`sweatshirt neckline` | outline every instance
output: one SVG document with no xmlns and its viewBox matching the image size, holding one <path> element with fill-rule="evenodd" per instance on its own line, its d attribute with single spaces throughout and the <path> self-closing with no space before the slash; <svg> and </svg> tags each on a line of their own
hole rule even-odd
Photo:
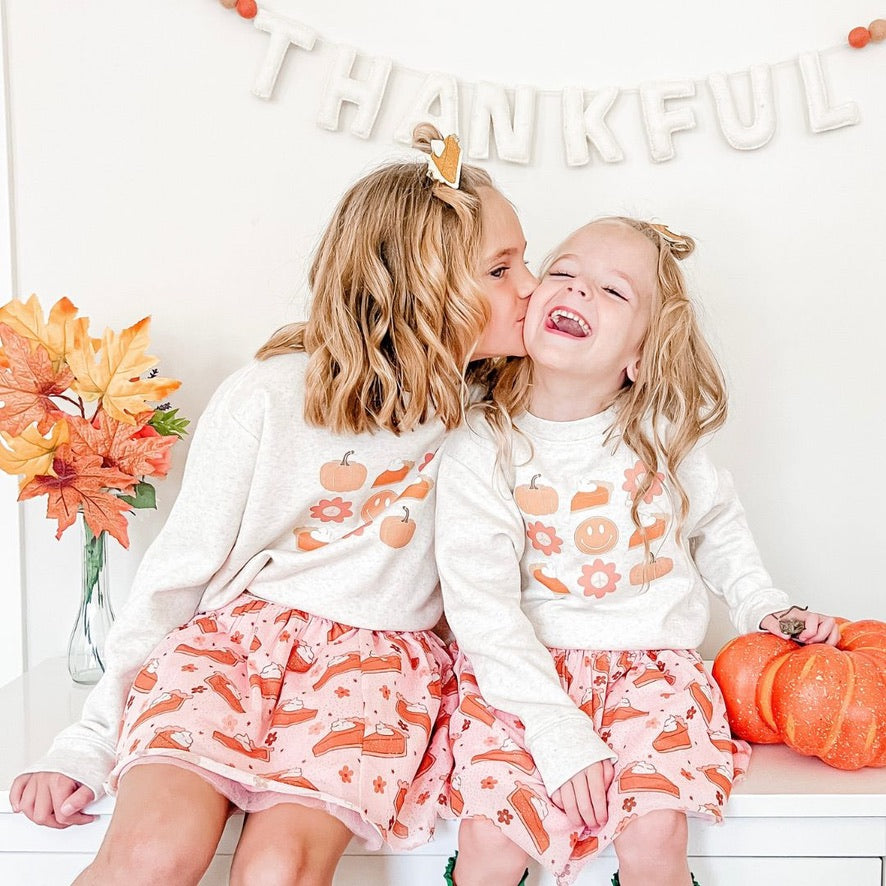
<svg viewBox="0 0 886 886">
<path fill-rule="evenodd" d="M 549 441 L 572 442 L 602 436 L 614 422 L 616 415 L 615 407 L 610 407 L 601 412 L 584 418 L 568 421 L 555 421 L 538 417 L 527 411 L 516 418 L 515 422 L 518 427 L 533 437 Z"/>
</svg>

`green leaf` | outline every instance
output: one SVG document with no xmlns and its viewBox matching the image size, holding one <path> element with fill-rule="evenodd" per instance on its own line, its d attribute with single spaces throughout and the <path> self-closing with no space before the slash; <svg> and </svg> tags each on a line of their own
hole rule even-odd
<svg viewBox="0 0 886 886">
<path fill-rule="evenodd" d="M 156 508 L 156 496 L 154 487 L 150 483 L 144 482 L 136 484 L 133 496 L 125 495 L 120 495 L 119 498 L 127 503 L 135 509 L 139 509 Z"/>
<path fill-rule="evenodd" d="M 162 436 L 170 436 L 174 435 L 180 438 L 187 433 L 186 428 L 191 422 L 184 418 L 177 417 L 178 408 L 169 410 L 156 410 L 148 423 Z"/>
</svg>

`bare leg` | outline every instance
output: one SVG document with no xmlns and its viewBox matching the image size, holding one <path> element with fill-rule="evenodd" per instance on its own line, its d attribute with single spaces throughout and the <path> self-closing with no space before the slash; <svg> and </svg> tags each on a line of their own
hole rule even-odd
<svg viewBox="0 0 886 886">
<path fill-rule="evenodd" d="M 196 886 L 212 859 L 227 818 L 228 800 L 196 773 L 171 764 L 139 764 L 126 772 L 120 783 L 115 808 L 107 833 L 95 859 L 75 880 L 74 886 L 151 886 L 160 882 L 168 886 Z"/>
<path fill-rule="evenodd" d="M 654 883 L 658 886 L 690 886 L 691 880 L 687 858 L 688 829 L 685 815 L 675 811 L 661 810 L 648 813 L 629 824 L 620 836 L 613 841 L 619 861 L 619 877 L 621 886 L 644 886 L 649 883 Z"/>
<path fill-rule="evenodd" d="M 459 829 L 459 852 L 453 876 L 456 886 L 487 886 L 492 883 L 502 886 L 515 886 L 522 878 L 529 856 L 489 821 L 474 819 L 462 819 Z"/>
<path fill-rule="evenodd" d="M 325 812 L 295 803 L 281 803 L 266 810 L 248 815 L 234 856 L 229 886 L 331 886 L 336 867 L 352 836 L 351 832 L 340 820 Z"/>
</svg>

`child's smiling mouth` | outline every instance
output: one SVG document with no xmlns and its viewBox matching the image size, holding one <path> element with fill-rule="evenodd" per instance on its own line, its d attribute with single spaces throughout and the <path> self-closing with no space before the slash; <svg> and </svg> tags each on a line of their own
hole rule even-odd
<svg viewBox="0 0 886 886">
<path fill-rule="evenodd" d="M 556 307 L 549 313 L 545 325 L 546 329 L 560 332 L 575 338 L 583 338 L 591 335 L 591 327 L 581 315 L 562 307 Z"/>
</svg>

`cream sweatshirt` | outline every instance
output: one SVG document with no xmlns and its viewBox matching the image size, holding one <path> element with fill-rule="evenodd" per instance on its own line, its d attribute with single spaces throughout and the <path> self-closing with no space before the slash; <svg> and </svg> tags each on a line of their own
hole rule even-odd
<svg viewBox="0 0 886 886">
<path fill-rule="evenodd" d="M 546 787 L 551 793 L 584 768 L 614 755 L 561 687 L 548 647 L 602 650 L 696 648 L 709 626 L 709 590 L 726 600 L 734 626 L 742 633 L 757 630 L 762 617 L 789 606 L 787 594 L 775 588 L 761 561 L 728 473 L 716 469 L 700 446 L 689 454 L 678 472 L 692 505 L 678 542 L 674 517 L 679 500 L 660 475 L 643 500 L 640 518 L 655 560 L 645 567 L 642 538 L 630 517 L 630 495 L 646 468 L 624 444 L 603 441 L 616 415 L 609 410 L 589 418 L 566 422 L 547 421 L 525 413 L 515 420 L 513 468 L 502 469 L 491 429 L 477 412 L 470 415 L 468 424 L 449 435 L 441 450 L 437 490 L 436 553 L 447 619 L 459 645 L 472 663 L 485 701 L 518 717 L 526 727 L 526 740 Z"/>
<path fill-rule="evenodd" d="M 58 771 L 90 787 L 98 798 L 115 761 L 115 744 L 126 697 L 140 665 L 168 632 L 200 613 L 226 605 L 246 589 L 258 597 L 350 625 L 377 630 L 415 631 L 434 628 L 442 611 L 433 552 L 433 522 L 437 450 L 445 430 L 436 419 L 398 437 L 390 432 L 341 436 L 306 424 L 303 415 L 305 354 L 291 354 L 251 363 L 224 381 L 204 411 L 192 439 L 181 490 L 164 527 L 142 559 L 127 602 L 110 633 L 105 651 L 106 672 L 86 700 L 81 720 L 59 733 L 47 754 L 26 771 Z"/>
</svg>

